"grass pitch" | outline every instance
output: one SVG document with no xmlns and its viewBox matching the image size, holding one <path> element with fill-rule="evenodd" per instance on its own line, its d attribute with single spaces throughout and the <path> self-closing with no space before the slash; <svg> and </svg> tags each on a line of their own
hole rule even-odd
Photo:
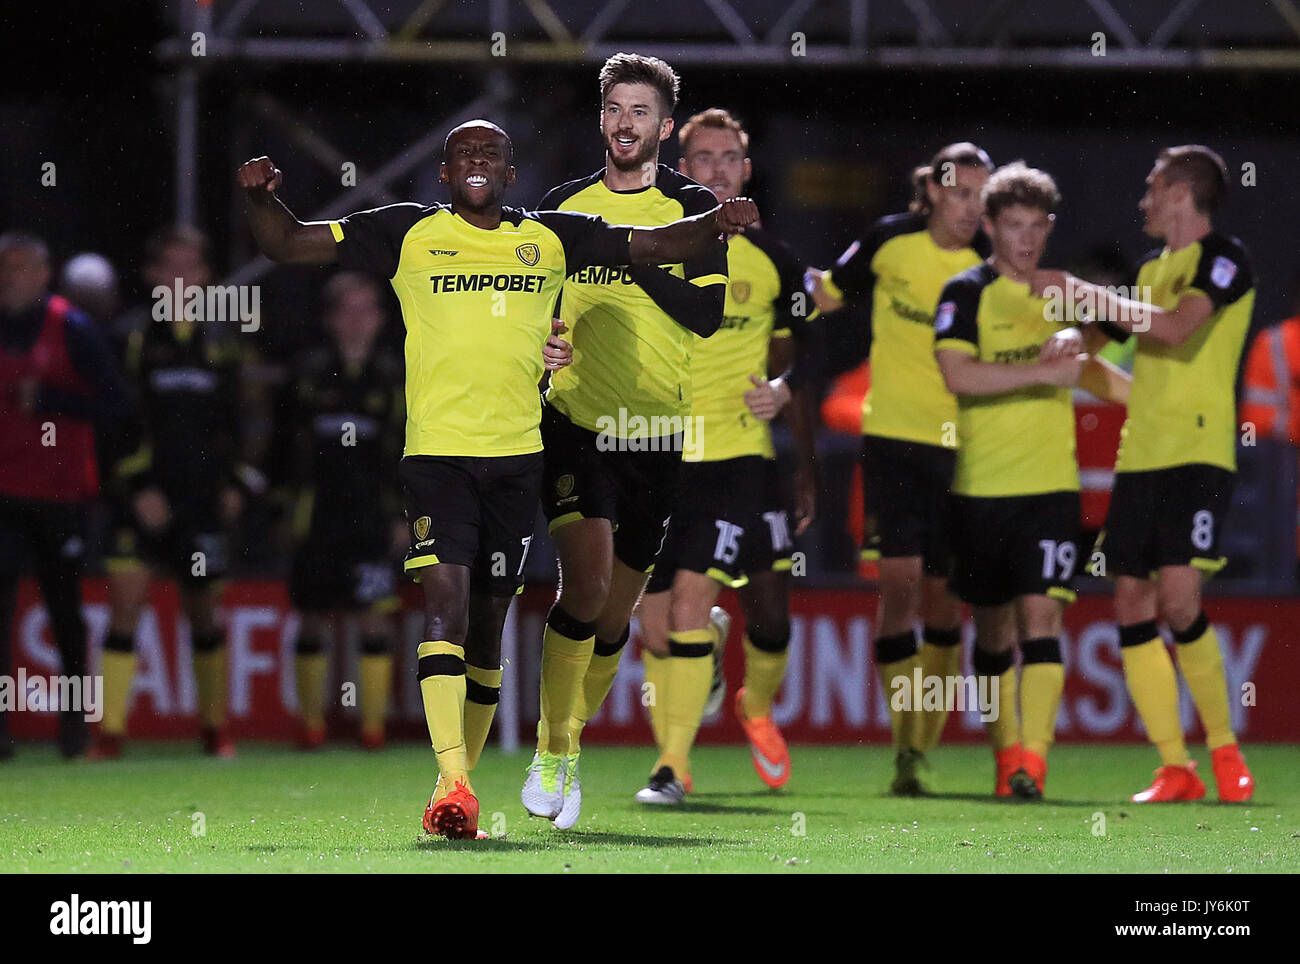
<svg viewBox="0 0 1300 964">
<path fill-rule="evenodd" d="M 365 872 L 818 872 L 1155 872 L 1293 872 L 1300 868 L 1300 770 L 1295 746 L 1250 746 L 1245 749 L 1257 781 L 1256 800 L 1247 805 L 1219 805 L 1202 748 L 1209 797 L 1195 804 L 1137 806 L 1123 801 L 1147 784 L 1157 757 L 1147 746 L 1060 746 L 1053 750 L 1046 803 L 1012 804 L 992 800 L 992 756 L 985 747 L 940 748 L 932 755 L 931 798 L 900 801 L 884 794 L 892 770 L 886 747 L 792 747 L 793 779 L 783 792 L 770 793 L 756 780 L 745 747 L 698 748 L 692 758 L 696 790 L 679 809 L 649 809 L 632 801 L 654 759 L 646 748 L 590 746 L 583 754 L 584 813 L 576 830 L 566 833 L 525 815 L 518 796 L 528 755 L 488 752 L 474 777 L 489 841 L 461 842 L 422 837 L 420 821 L 435 775 L 429 749 L 404 745 L 371 755 L 340 746 L 307 755 L 277 746 L 244 744 L 236 761 L 207 760 L 188 744 L 131 745 L 120 763 L 63 762 L 49 747 L 21 746 L 15 759 L 0 766 L 0 872 L 56 873 Z"/>
</svg>

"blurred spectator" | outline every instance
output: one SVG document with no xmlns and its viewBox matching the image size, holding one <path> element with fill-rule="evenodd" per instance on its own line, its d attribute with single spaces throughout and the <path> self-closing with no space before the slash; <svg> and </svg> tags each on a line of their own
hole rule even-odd
<svg viewBox="0 0 1300 964">
<path fill-rule="evenodd" d="M 1245 366 L 1240 417 L 1243 425 L 1253 424 L 1257 438 L 1269 438 L 1300 447 L 1300 273 L 1292 284 L 1292 303 L 1293 315 L 1275 326 L 1261 330 L 1256 336 L 1248 352 Z M 1297 556 L 1300 560 L 1300 507 L 1296 519 L 1296 538 Z M 1297 578 L 1300 579 L 1300 561 L 1297 561 Z M 1300 492 L 1296 500 L 1300 506 Z"/>
<path fill-rule="evenodd" d="M 73 256 L 66 262 L 60 275 L 60 291 L 69 302 L 101 325 L 106 325 L 116 316 L 119 309 L 119 294 L 117 274 L 110 260 L 98 254 L 87 252 Z"/>
<path fill-rule="evenodd" d="M 0 236 L 0 674 L 11 676 L 11 627 L 18 581 L 28 552 L 35 557 L 36 572 L 65 676 L 86 678 L 86 630 L 81 611 L 80 577 L 85 557 L 87 508 L 99 489 L 94 440 L 96 426 L 122 416 L 125 394 L 102 330 L 61 296 L 48 294 L 51 272 L 47 246 L 35 237 L 13 233 Z M 82 754 L 88 739 L 84 706 L 60 708 L 59 747 L 66 758 Z M 5 713 L 0 711 L 0 759 L 11 754 Z"/>
<path fill-rule="evenodd" d="M 117 464 L 111 488 L 112 541 L 106 560 L 110 590 L 110 625 L 103 658 L 104 714 L 93 755 L 104 760 L 120 755 L 134 665 L 134 635 L 155 569 L 178 580 L 182 607 L 189 622 L 204 749 L 213 755 L 232 756 L 235 750 L 225 728 L 226 685 L 225 630 L 218 618 L 221 580 L 230 567 L 230 532 L 248 496 L 239 460 L 241 428 L 239 393 L 241 358 L 237 324 L 211 320 L 186 320 L 177 304 L 154 321 L 156 302 L 127 314 L 117 331 L 124 339 L 124 371 L 134 394 L 136 450 Z M 191 228 L 168 228 L 156 234 L 147 244 L 144 277 L 150 288 L 206 288 L 212 277 L 204 235 Z"/>
<path fill-rule="evenodd" d="M 345 617 L 355 615 L 360 639 L 359 667 L 363 745 L 372 750 L 382 746 L 388 693 L 391 686 L 397 564 L 410 546 L 395 470 L 404 444 L 405 412 L 402 358 L 377 341 L 385 321 L 380 284 L 367 275 L 341 271 L 324 287 L 326 343 L 297 355 L 280 410 L 271 468 L 279 497 L 288 506 L 294 552 L 289 587 L 290 600 L 302 616 L 296 647 L 297 690 L 302 716 L 298 746 L 307 750 L 325 742 L 326 682 L 331 642 L 339 641 Z"/>
</svg>

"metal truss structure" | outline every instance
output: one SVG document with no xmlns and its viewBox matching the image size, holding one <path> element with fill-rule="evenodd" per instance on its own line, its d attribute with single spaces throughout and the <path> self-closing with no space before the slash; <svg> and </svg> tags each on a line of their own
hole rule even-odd
<svg viewBox="0 0 1300 964">
<path fill-rule="evenodd" d="M 664 0 L 654 4 L 620 0 L 404 0 L 383 4 L 369 0 L 172 0 L 177 37 L 160 46 L 159 55 L 178 64 L 189 57 L 193 31 L 206 33 L 208 58 L 270 61 L 475 62 L 504 56 L 527 62 L 599 62 L 620 48 L 662 54 L 684 64 L 726 66 L 834 65 L 854 67 L 993 68 L 1042 67 L 1185 69 L 1295 69 L 1300 67 L 1300 9 L 1295 0 L 1016 0 Z"/>
<path fill-rule="evenodd" d="M 1052 69 L 1202 71 L 1300 71 L 1300 7 L 1295 0 L 991 0 L 664 0 L 654 3 L 621 0 L 327 0 L 167 0 L 167 12 L 175 34 L 158 45 L 155 55 L 174 72 L 176 121 L 176 219 L 183 224 L 196 219 L 198 93 L 202 77 L 235 65 L 294 63 L 339 69 L 351 65 L 445 63 L 486 67 L 483 93 L 466 110 L 485 112 L 500 104 L 510 88 L 506 66 L 554 63 L 598 63 L 624 48 L 661 56 L 676 64 L 759 70 L 781 68 Z M 387 201 L 393 182 L 433 156 L 447 130 L 468 114 L 458 111 L 365 178 L 364 187 L 347 192 L 348 210 L 361 200 Z M 253 106 L 293 136 L 308 155 L 336 169 L 341 152 L 263 96 Z M 247 283 L 270 267 L 258 260 L 239 269 L 234 278 Z M 325 219 L 342 211 L 343 198 L 314 214 Z"/>
</svg>

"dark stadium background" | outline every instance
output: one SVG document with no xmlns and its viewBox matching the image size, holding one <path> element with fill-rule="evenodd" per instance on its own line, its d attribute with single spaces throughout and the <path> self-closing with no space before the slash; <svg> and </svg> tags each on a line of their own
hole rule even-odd
<svg viewBox="0 0 1300 964">
<path fill-rule="evenodd" d="M 799 23 L 811 50 L 847 51 L 840 55 L 733 64 L 744 56 L 673 58 L 674 43 L 729 45 L 727 30 L 704 3 L 635 4 L 622 11 L 603 44 L 662 54 L 684 77 L 678 123 L 705 106 L 724 105 L 745 120 L 753 138 L 754 194 L 768 227 L 788 239 L 811 264 L 829 264 L 870 220 L 906 205 L 908 171 L 948 141 L 975 139 L 1000 163 L 1019 157 L 1054 174 L 1065 197 L 1047 259 L 1054 265 L 1125 268 L 1152 246 L 1142 234 L 1136 204 L 1152 159 L 1162 145 L 1201 141 L 1221 151 L 1234 175 L 1254 164 L 1256 187 L 1235 186 L 1218 226 L 1242 238 L 1254 254 L 1259 276 L 1256 329 L 1291 315 L 1300 250 L 1296 243 L 1300 84 L 1296 32 L 1268 2 L 1201 3 L 1168 40 L 1169 57 L 1129 49 L 1089 3 L 930 3 L 952 48 L 993 50 L 976 69 L 969 59 L 944 63 L 942 39 L 926 32 L 901 0 L 810 4 Z M 485 112 L 513 135 L 520 177 L 509 201 L 531 206 L 550 185 L 594 171 L 603 162 L 596 121 L 598 59 L 511 55 L 509 44 L 539 46 L 545 36 L 522 3 L 446 3 L 416 39 L 444 44 L 451 61 L 392 62 L 364 55 L 356 21 L 336 2 L 215 3 L 217 24 L 239 6 L 249 9 L 240 37 L 352 44 L 354 58 L 262 59 L 214 44 L 205 58 L 188 57 L 192 4 L 129 2 L 3 10 L 7 72 L 0 94 L 0 227 L 30 230 L 47 239 L 58 262 L 84 250 L 103 252 L 118 268 L 127 305 L 143 299 L 138 265 L 146 235 L 176 218 L 189 184 L 196 224 L 211 235 L 218 278 L 247 264 L 253 254 L 231 179 L 239 161 L 269 154 L 286 172 L 282 198 L 304 219 L 343 193 L 338 174 L 309 157 L 290 128 L 300 122 L 364 171 L 374 171 L 483 93 L 493 92 L 501 105 Z M 1243 451 L 1229 572 L 1211 590 L 1280 595 L 1295 592 L 1295 456 L 1264 440 Z M 252 336 L 273 366 L 319 335 L 317 294 L 326 272 L 278 268 L 262 277 L 262 331 Z M 825 584 L 851 581 L 852 554 L 841 511 L 856 440 L 827 434 L 822 442 L 826 476 L 822 518 L 806 543 L 813 579 Z M 187 70 L 196 96 L 194 175 L 177 175 L 178 91 Z M 824 374 L 831 374 L 866 344 L 868 318 L 826 337 Z M 389 186 L 396 199 L 442 200 L 431 157 Z M 1135 35 L 1146 39 L 1161 25 L 1174 3 L 1115 3 Z M 733 3 L 759 35 L 794 5 L 788 2 Z M 370 5 L 394 32 L 420 4 L 408 2 Z M 282 564 L 248 539 L 245 572 L 274 573 Z M 551 3 L 570 25 L 588 21 L 604 2 Z M 492 18 L 506 18 L 507 56 L 487 56 Z M 1085 61 L 1094 31 L 1107 31 L 1108 59 Z M 39 184 L 44 161 L 57 163 L 57 187 Z M 533 576 L 548 576 L 548 552 L 534 552 Z M 1290 69 L 1265 53 L 1290 49 Z"/>
</svg>

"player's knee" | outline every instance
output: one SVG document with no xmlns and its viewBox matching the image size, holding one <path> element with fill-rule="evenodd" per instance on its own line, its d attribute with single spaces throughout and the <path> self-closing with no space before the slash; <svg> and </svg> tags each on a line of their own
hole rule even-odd
<svg viewBox="0 0 1300 964">
<path fill-rule="evenodd" d="M 1167 597 L 1162 597 L 1160 602 L 1162 617 L 1174 633 L 1182 633 L 1189 629 L 1198 619 L 1201 614 L 1201 603 L 1199 595 L 1171 594 Z"/>
<path fill-rule="evenodd" d="M 712 606 L 714 600 L 711 596 L 692 594 L 674 594 L 671 606 L 671 618 L 672 628 L 676 630 L 700 629 L 707 627 Z"/>
<path fill-rule="evenodd" d="M 919 580 L 898 577 L 880 581 L 880 591 L 881 603 L 898 616 L 910 622 L 914 620 L 919 611 L 921 599 L 921 585 Z"/>
<path fill-rule="evenodd" d="M 468 632 L 468 613 L 449 610 L 437 609 L 433 611 L 426 611 L 425 622 L 425 640 L 452 642 L 464 646 Z"/>
<path fill-rule="evenodd" d="M 594 622 L 600 615 L 608 599 L 610 591 L 610 576 L 608 572 L 587 572 L 573 575 L 565 574 L 559 598 L 564 610 L 576 619 L 586 622 Z"/>
</svg>

